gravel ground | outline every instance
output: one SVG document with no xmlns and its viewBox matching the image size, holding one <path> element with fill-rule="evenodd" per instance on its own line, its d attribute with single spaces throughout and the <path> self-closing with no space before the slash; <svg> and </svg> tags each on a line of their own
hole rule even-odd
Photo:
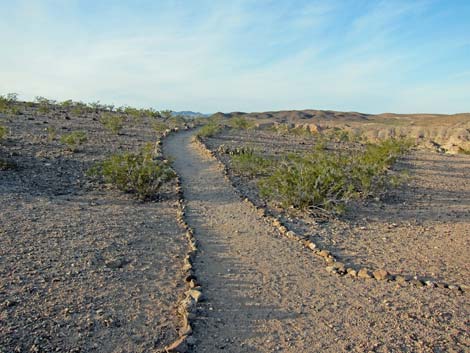
<svg viewBox="0 0 470 353">
<path fill-rule="evenodd" d="M 0 147 L 0 157 L 16 164 L 15 170 L 0 170 L 0 352 L 157 352 L 178 337 L 179 320 L 175 313 L 175 307 L 185 289 L 181 269 L 187 244 L 182 230 L 176 222 L 177 199 L 173 184 L 163 191 L 160 201 L 138 202 L 133 197 L 90 182 L 84 173 L 93 162 L 117 151 L 134 150 L 146 143 L 156 141 L 148 119 L 130 127 L 128 122 L 120 135 L 114 135 L 104 129 L 97 120 L 97 112 L 74 118 L 69 112 L 56 109 L 43 116 L 30 107 L 22 116 L 0 116 L 1 123 L 10 129 L 10 136 Z M 58 140 L 62 134 L 83 129 L 88 135 L 88 141 L 74 153 L 68 151 Z M 50 142 L 46 129 L 53 127 L 58 135 Z"/>
</svg>

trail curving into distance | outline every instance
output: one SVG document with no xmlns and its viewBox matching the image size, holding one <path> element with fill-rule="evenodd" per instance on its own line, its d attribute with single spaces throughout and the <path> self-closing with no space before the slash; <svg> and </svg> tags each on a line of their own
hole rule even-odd
<svg viewBox="0 0 470 353">
<path fill-rule="evenodd" d="M 397 291 L 395 284 L 372 281 L 341 280 L 326 273 L 322 261 L 296 243 L 283 238 L 251 205 L 242 201 L 230 183 L 226 180 L 216 160 L 205 155 L 192 141 L 193 131 L 176 133 L 164 141 L 163 150 L 165 155 L 174 159 L 174 167 L 181 179 L 186 206 L 186 221 L 194 229 L 199 246 L 194 265 L 198 282 L 202 285 L 205 301 L 199 303 L 194 324 L 195 352 L 301 352 L 384 351 L 396 350 L 427 351 L 425 347 L 462 347 L 466 342 L 457 342 L 450 336 L 460 331 L 463 339 L 468 343 L 464 320 L 450 321 L 444 324 L 428 320 L 438 309 L 456 310 L 466 302 L 464 296 L 448 304 L 448 292 L 428 291 L 411 287 Z"/>
</svg>

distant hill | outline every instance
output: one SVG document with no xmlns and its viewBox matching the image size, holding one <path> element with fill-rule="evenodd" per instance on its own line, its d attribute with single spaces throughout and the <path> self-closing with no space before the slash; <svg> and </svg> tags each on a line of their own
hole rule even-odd
<svg viewBox="0 0 470 353">
<path fill-rule="evenodd" d="M 254 120 L 257 127 L 266 127 L 278 124 L 286 124 L 291 127 L 300 127 L 317 132 L 325 129 L 340 128 L 345 129 L 355 134 L 364 135 L 371 141 L 388 137 L 406 137 L 414 139 L 421 145 L 439 146 L 443 150 L 453 153 L 470 153 L 470 113 L 464 113 L 447 115 L 443 114 L 395 114 L 391 113 L 375 114 L 367 114 L 355 112 L 342 112 L 326 110 L 296 110 L 286 111 L 243 113 L 239 112 L 225 113 L 215 113 L 222 118 L 243 117 Z"/>
<path fill-rule="evenodd" d="M 183 116 L 189 118 L 205 117 L 207 117 L 211 115 L 198 112 L 188 111 L 178 111 L 176 112 L 172 112 L 173 115 Z"/>
</svg>

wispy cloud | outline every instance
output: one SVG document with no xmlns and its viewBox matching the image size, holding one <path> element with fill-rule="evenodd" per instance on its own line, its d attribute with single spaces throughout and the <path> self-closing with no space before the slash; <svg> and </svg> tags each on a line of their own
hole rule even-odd
<svg viewBox="0 0 470 353">
<path fill-rule="evenodd" d="M 429 111 L 450 112 L 467 109 L 468 102 L 459 98 L 470 81 L 470 77 L 461 74 L 470 70 L 468 62 L 464 60 L 465 42 L 469 40 L 462 32 L 462 28 L 470 30 L 470 25 L 455 20 L 456 14 L 465 15 L 461 8 L 450 12 L 454 24 L 441 31 L 435 26 L 437 21 L 451 21 L 449 12 L 438 12 L 441 1 L 393 2 L 302 1 L 242 0 L 228 2 L 198 1 L 139 1 L 135 5 L 127 2 L 49 1 L 23 1 L 0 4 L 0 12 L 12 14 L 0 26 L 0 39 L 7 50 L 0 57 L 0 92 L 16 91 L 29 98 L 39 94 L 60 99 L 71 98 L 177 109 L 191 109 L 203 111 L 258 110 L 313 108 L 356 110 L 370 112 L 393 111 Z M 441 100 L 429 99 L 435 96 L 440 82 Z M 458 75 L 459 85 L 455 85 L 448 77 Z M 452 55 L 462 58 L 446 66 Z M 452 38 L 447 34 L 453 30 L 457 33 Z"/>
</svg>

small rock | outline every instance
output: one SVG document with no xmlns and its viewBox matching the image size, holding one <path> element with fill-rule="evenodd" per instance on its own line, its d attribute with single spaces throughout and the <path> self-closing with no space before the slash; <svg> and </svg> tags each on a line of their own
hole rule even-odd
<svg viewBox="0 0 470 353">
<path fill-rule="evenodd" d="M 386 270 L 380 269 L 379 270 L 375 270 L 373 273 L 373 277 L 378 280 L 386 280 L 388 278 L 389 274 Z"/>
<path fill-rule="evenodd" d="M 318 255 L 325 258 L 330 257 L 331 255 L 330 251 L 326 250 L 322 250 L 318 252 Z"/>
<path fill-rule="evenodd" d="M 333 266 L 339 274 L 344 275 L 346 273 L 346 269 L 344 264 L 340 262 L 335 262 L 333 265 Z"/>
<path fill-rule="evenodd" d="M 404 276 L 398 275 L 395 277 L 395 281 L 399 284 L 401 285 L 406 283 L 407 281 L 407 280 Z"/>
<path fill-rule="evenodd" d="M 308 248 L 312 250 L 316 249 L 316 244 L 312 242 L 309 242 L 308 244 Z"/>
<path fill-rule="evenodd" d="M 347 274 L 348 274 L 353 277 L 357 277 L 357 271 L 355 269 L 351 268 L 347 268 L 346 270 Z"/>
<path fill-rule="evenodd" d="M 197 302 L 201 301 L 203 299 L 203 295 L 200 291 L 195 289 L 191 289 L 190 291 L 189 289 L 189 295 Z"/>
<path fill-rule="evenodd" d="M 357 274 L 358 277 L 361 278 L 367 279 L 371 278 L 371 276 L 369 272 L 366 268 L 362 268 L 362 270 L 361 268 Z"/>
<path fill-rule="evenodd" d="M 292 231 L 287 231 L 286 234 L 287 237 L 291 238 L 295 238 L 296 234 Z"/>
<path fill-rule="evenodd" d="M 337 273 L 337 270 L 335 266 L 330 266 L 332 265 L 325 267 L 325 270 L 330 273 Z"/>
<path fill-rule="evenodd" d="M 424 285 L 424 283 L 422 281 L 415 279 L 414 278 L 411 282 L 411 284 L 417 287 L 423 287 Z"/>
</svg>

